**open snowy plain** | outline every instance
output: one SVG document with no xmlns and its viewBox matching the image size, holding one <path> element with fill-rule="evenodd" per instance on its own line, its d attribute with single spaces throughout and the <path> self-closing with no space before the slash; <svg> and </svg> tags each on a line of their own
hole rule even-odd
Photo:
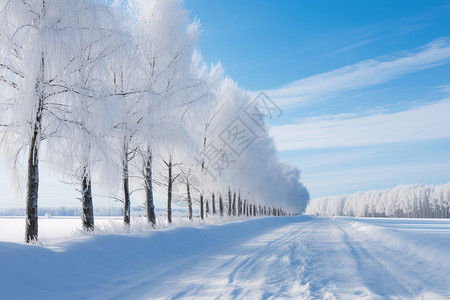
<svg viewBox="0 0 450 300">
<path fill-rule="evenodd" d="M 297 216 L 293 217 L 275 217 L 236 221 L 224 224 L 210 225 L 196 223 L 192 226 L 176 226 L 148 231 L 139 222 L 132 225 L 131 232 L 127 233 L 121 228 L 119 219 L 96 219 L 102 229 L 99 233 L 85 235 L 78 231 L 80 220 L 75 218 L 40 218 L 42 241 L 39 246 L 22 244 L 21 218 L 0 217 L 0 299 L 450 299 L 450 221 L 423 219 L 365 219 L 361 218 Z"/>
</svg>

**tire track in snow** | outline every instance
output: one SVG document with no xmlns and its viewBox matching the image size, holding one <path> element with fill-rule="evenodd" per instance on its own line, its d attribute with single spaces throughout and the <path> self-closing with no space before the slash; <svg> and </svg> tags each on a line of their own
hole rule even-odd
<svg viewBox="0 0 450 300">
<path fill-rule="evenodd" d="M 406 284 L 401 279 L 396 277 L 382 262 L 373 255 L 359 242 L 349 236 L 345 229 L 336 222 L 336 227 L 342 231 L 343 237 L 343 241 L 348 248 L 358 267 L 359 274 L 364 282 L 366 287 L 376 295 L 383 297 L 401 296 L 411 298 L 413 295 Z"/>
<path fill-rule="evenodd" d="M 252 256 L 243 258 L 240 263 L 235 266 L 231 271 L 229 276 L 233 289 L 229 294 L 234 298 L 240 298 L 244 299 L 254 294 L 253 290 L 246 288 L 256 273 L 262 278 L 259 283 L 258 289 L 263 290 L 260 296 L 263 299 L 268 299 L 272 297 L 276 297 L 285 292 L 287 286 L 293 282 L 283 280 L 287 269 L 280 270 L 279 265 L 287 267 L 291 264 L 289 262 L 285 263 L 288 257 L 288 253 L 291 242 L 297 240 L 298 232 L 298 224 L 291 224 L 281 229 L 257 237 L 245 245 L 254 245 L 250 252 Z M 267 239 L 275 238 L 267 243 Z M 260 244 L 260 246 L 254 246 Z"/>
<path fill-rule="evenodd" d="M 450 259 L 448 259 L 450 252 L 447 254 L 441 250 L 449 248 L 442 248 L 436 247 L 436 243 L 432 242 L 435 238 L 432 234 L 427 236 L 431 243 L 428 244 L 422 240 L 423 232 L 419 230 L 419 234 L 400 230 L 402 225 L 398 226 L 394 222 L 412 222 L 407 220 L 395 221 L 340 218 L 338 218 L 334 221 L 341 225 L 348 235 L 350 241 L 364 251 L 378 262 L 403 288 L 391 290 L 392 298 L 397 292 L 398 298 L 405 299 L 450 299 L 450 293 L 448 289 L 450 280 L 449 273 Z M 389 285 L 382 290 L 389 290 Z M 387 221 L 393 225 L 386 226 Z M 437 274 L 448 274 L 444 276 Z M 381 223 L 379 226 L 377 222 Z"/>
<path fill-rule="evenodd" d="M 164 232 L 156 232 L 148 237 L 118 237 L 122 241 L 132 240 L 137 245 L 147 245 L 153 248 L 148 252 L 139 248 L 137 255 L 142 259 L 142 264 L 118 268 L 110 263 L 102 286 L 91 287 L 88 295 L 93 299 L 277 299 L 409 299 L 422 295 L 423 287 L 432 287 L 427 291 L 436 291 L 441 295 L 447 295 L 445 288 L 437 289 L 430 283 L 434 275 L 421 274 L 421 265 L 430 270 L 431 265 L 410 253 L 403 255 L 385 239 L 383 244 L 380 239 L 379 225 L 362 231 L 359 224 L 340 219 L 301 217 L 259 219 L 218 226 L 208 226 L 196 228 L 182 228 Z M 408 248 L 413 246 L 414 239 L 406 239 L 400 243 Z M 105 235 L 96 239 L 116 240 Z M 111 242 L 105 245 L 117 246 L 121 244 Z M 393 229 L 382 229 L 391 234 Z M 155 247 L 155 240 L 160 242 Z M 90 247 L 82 247 L 89 251 Z"/>
<path fill-rule="evenodd" d="M 170 265 L 163 269 L 157 270 L 144 270 L 127 278 L 129 285 L 118 288 L 114 293 L 107 293 L 107 298 L 118 299 L 147 298 L 139 296 L 146 295 L 151 299 L 212 299 L 217 298 L 242 299 L 257 298 L 261 298 L 262 290 L 269 288 L 265 279 L 269 271 L 268 263 L 272 261 L 278 261 L 278 249 L 295 236 L 299 224 L 305 224 L 305 220 L 298 221 L 293 217 L 290 221 L 272 225 L 271 231 L 260 234 L 246 241 L 238 238 L 234 245 L 230 245 L 225 249 L 219 251 L 176 260 Z M 255 273 L 261 278 L 256 280 L 260 285 L 255 285 Z M 168 282 L 176 282 L 172 287 Z"/>
</svg>

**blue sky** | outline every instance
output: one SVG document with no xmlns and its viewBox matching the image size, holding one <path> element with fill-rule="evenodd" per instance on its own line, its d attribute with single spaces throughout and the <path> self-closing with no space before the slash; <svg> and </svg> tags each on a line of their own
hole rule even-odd
<svg viewBox="0 0 450 300">
<path fill-rule="evenodd" d="M 220 61 L 228 74 L 247 90 L 255 92 L 263 90 L 284 110 L 283 116 L 272 121 L 272 134 L 276 140 L 282 158 L 300 168 L 303 180 L 310 191 L 312 198 L 388 187 L 409 183 L 444 183 L 450 181 L 450 3 L 446 1 L 240 1 L 219 1 L 185 0 L 192 16 L 201 19 L 203 33 L 200 43 L 202 53 L 209 63 Z"/>
<path fill-rule="evenodd" d="M 450 1 L 384 0 L 370 1 L 303 1 L 289 0 L 279 1 L 257 0 L 185 0 L 193 20 L 196 16 L 202 23 L 203 33 L 199 42 L 202 53 L 209 63 L 221 62 L 227 73 L 245 89 L 254 93 L 263 90 L 284 110 L 282 117 L 273 119 L 271 133 L 277 142 L 281 158 L 302 169 L 302 179 L 310 191 L 312 198 L 388 187 L 409 183 L 444 183 L 450 181 Z M 56 182 L 49 174 L 44 165 L 41 172 L 40 206 L 78 206 L 77 194 L 72 187 Z M 6 177 L 4 166 L 0 164 L 0 207 L 24 206 L 23 199 L 10 200 L 15 198 Z M 117 205 L 110 200 L 96 199 L 96 206 Z"/>
</svg>

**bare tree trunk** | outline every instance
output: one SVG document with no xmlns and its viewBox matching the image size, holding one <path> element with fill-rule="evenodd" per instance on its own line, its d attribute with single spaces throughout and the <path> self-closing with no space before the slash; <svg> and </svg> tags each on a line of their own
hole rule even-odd
<svg viewBox="0 0 450 300">
<path fill-rule="evenodd" d="M 82 186 L 82 219 L 83 229 L 88 232 L 92 232 L 94 229 L 94 214 L 93 209 L 92 190 L 92 186 L 89 172 L 88 167 L 84 167 L 83 171 Z"/>
<path fill-rule="evenodd" d="M 242 204 L 240 192 L 239 190 L 238 199 L 238 216 L 241 216 L 242 214 Z"/>
<path fill-rule="evenodd" d="M 129 180 L 128 176 L 124 176 L 126 177 L 123 177 L 124 199 L 124 205 L 123 216 L 124 224 L 129 225 L 130 225 L 130 202 L 129 184 Z"/>
<path fill-rule="evenodd" d="M 233 216 L 236 216 L 236 192 L 233 193 L 232 208 Z"/>
<path fill-rule="evenodd" d="M 130 225 L 130 205 L 131 203 L 130 198 L 129 183 L 129 179 L 128 158 L 128 143 L 125 137 L 124 146 L 124 151 L 123 168 L 122 177 L 123 181 L 124 199 L 124 205 L 123 216 L 124 224 L 126 225 Z"/>
<path fill-rule="evenodd" d="M 231 216 L 232 212 L 232 199 L 231 190 L 229 187 L 228 194 L 228 216 Z"/>
<path fill-rule="evenodd" d="M 39 187 L 38 148 L 40 136 L 40 124 L 36 123 L 30 145 L 29 149 L 28 162 L 27 194 L 26 203 L 26 222 L 25 239 L 26 243 L 37 241 L 38 237 L 38 187 Z"/>
<path fill-rule="evenodd" d="M 203 194 L 201 194 L 200 197 L 200 216 L 203 221 L 204 219 L 204 201 Z"/>
<path fill-rule="evenodd" d="M 172 175 L 172 158 L 170 155 L 169 161 L 167 165 L 169 174 L 168 175 L 168 188 L 167 207 L 167 214 L 168 222 L 171 223 L 172 221 L 172 212 L 171 208 L 172 200 L 172 182 L 173 184 Z"/>
<path fill-rule="evenodd" d="M 187 198 L 189 213 L 189 220 L 191 220 L 193 219 L 193 215 L 192 202 L 190 190 L 189 179 L 186 179 Z"/>
<path fill-rule="evenodd" d="M 215 199 L 215 195 L 216 194 L 212 193 L 212 214 L 214 215 L 216 214 Z"/>
<path fill-rule="evenodd" d="M 28 157 L 28 166 L 26 209 L 26 215 L 25 238 L 27 244 L 38 240 L 38 199 L 39 177 L 39 150 L 42 137 L 42 115 L 44 107 L 45 95 L 43 89 L 44 80 L 45 72 L 44 74 L 45 66 L 44 53 L 41 53 L 40 71 L 40 75 L 37 79 L 35 89 L 39 91 L 38 98 L 38 105 L 36 113 L 36 119 L 33 128 L 33 133 L 30 141 Z M 45 14 L 45 3 L 43 3 L 43 11 Z"/>
<path fill-rule="evenodd" d="M 145 183 L 146 197 L 146 217 L 148 222 L 155 226 L 156 222 L 156 218 L 154 202 L 153 194 L 152 181 L 152 152 L 149 150 L 147 150 L 147 155 L 144 170 Z"/>
<path fill-rule="evenodd" d="M 205 201 L 205 212 L 206 212 L 205 216 L 208 217 L 210 211 L 209 206 L 209 202 L 206 198 Z"/>
<path fill-rule="evenodd" d="M 219 206 L 220 216 L 223 217 L 224 213 L 224 208 L 222 196 L 220 193 L 219 198 Z"/>
</svg>

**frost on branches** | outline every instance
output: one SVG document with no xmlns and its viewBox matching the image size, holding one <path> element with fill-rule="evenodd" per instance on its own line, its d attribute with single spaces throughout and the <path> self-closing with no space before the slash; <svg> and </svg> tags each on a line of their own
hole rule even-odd
<svg viewBox="0 0 450 300">
<path fill-rule="evenodd" d="M 46 159 L 57 177 L 73 185 L 80 193 L 83 228 L 87 231 L 94 230 L 94 211 L 93 198 L 101 194 L 123 203 L 124 224 L 130 224 L 132 200 L 143 202 L 149 224 L 154 225 L 156 221 L 154 197 L 167 198 L 167 216 L 170 223 L 172 202 L 188 206 L 188 217 L 193 218 L 193 206 L 199 206 L 200 216 L 204 220 L 210 215 L 281 215 L 303 213 L 310 196 L 299 180 L 299 170 L 280 162 L 273 141 L 268 134 L 268 128 L 265 121 L 254 117 L 260 105 L 231 79 L 225 76 L 220 64 L 207 66 L 197 48 L 197 41 L 200 35 L 200 21 L 191 22 L 182 0 L 116 1 L 108 4 L 101 1 L 42 0 L 38 1 L 0 0 L 0 144 L 2 157 L 8 166 L 17 187 L 26 191 L 26 242 L 35 242 L 38 237 L 39 160 Z"/>
</svg>

